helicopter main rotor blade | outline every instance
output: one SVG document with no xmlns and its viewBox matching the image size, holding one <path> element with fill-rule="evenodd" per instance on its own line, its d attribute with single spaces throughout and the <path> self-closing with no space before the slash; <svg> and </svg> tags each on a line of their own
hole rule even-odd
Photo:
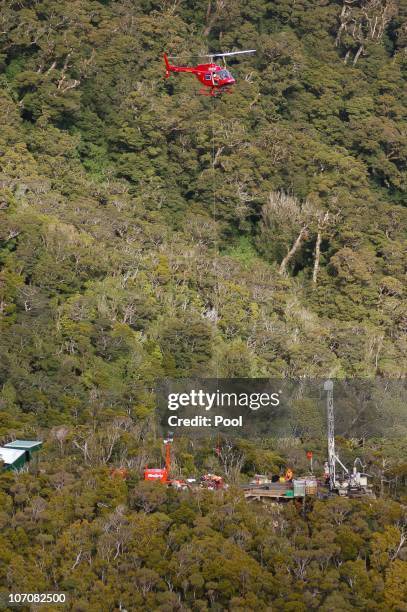
<svg viewBox="0 0 407 612">
<path fill-rule="evenodd" d="M 246 50 L 230 52 L 219 52 L 207 54 L 197 55 L 188 55 L 189 58 L 212 58 L 231 56 L 254 53 L 256 52 L 256 49 L 252 49 L 250 50 Z M 168 56 L 168 59 L 176 59 L 185 57 L 186 53 L 185 55 L 172 56 Z"/>
<path fill-rule="evenodd" d="M 221 53 L 217 53 L 213 54 L 213 57 L 221 57 L 238 55 L 243 54 L 254 53 L 257 51 L 254 49 L 250 50 L 246 50 L 231 52 Z"/>
<path fill-rule="evenodd" d="M 198 56 L 199 57 L 206 57 L 213 58 L 220 57 L 233 56 L 243 54 L 255 53 L 257 51 L 254 49 L 250 50 L 246 50 L 231 52 L 220 52 L 202 55 Z"/>
</svg>

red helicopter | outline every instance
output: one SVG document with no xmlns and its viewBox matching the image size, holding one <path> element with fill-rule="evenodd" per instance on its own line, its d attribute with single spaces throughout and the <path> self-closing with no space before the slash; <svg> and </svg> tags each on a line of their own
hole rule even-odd
<svg viewBox="0 0 407 612">
<path fill-rule="evenodd" d="M 236 80 L 226 68 L 225 57 L 251 53 L 255 53 L 256 50 L 246 50 L 233 52 L 217 53 L 199 56 L 197 57 L 205 57 L 209 58 L 209 63 L 204 64 L 200 64 L 196 66 L 178 66 L 169 64 L 169 59 L 176 59 L 176 56 L 167 56 L 164 52 L 164 59 L 166 67 L 165 77 L 168 78 L 171 72 L 185 72 L 194 74 L 205 87 L 200 90 L 200 93 L 204 95 L 216 96 L 225 93 L 232 93 L 231 87 L 235 84 Z M 223 58 L 224 68 L 214 63 L 215 58 Z M 208 94 L 206 88 L 211 88 Z"/>
</svg>

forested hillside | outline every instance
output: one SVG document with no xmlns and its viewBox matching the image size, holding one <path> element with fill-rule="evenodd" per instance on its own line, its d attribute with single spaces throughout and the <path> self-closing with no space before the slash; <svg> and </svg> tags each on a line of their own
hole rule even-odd
<svg viewBox="0 0 407 612">
<path fill-rule="evenodd" d="M 12 590 L 59 589 L 70 593 L 75 610 L 152 610 L 259 609 L 292 610 L 406 610 L 407 588 L 403 551 L 403 507 L 400 503 L 332 501 L 311 510 L 307 520 L 300 519 L 293 508 L 258 513 L 232 491 L 219 498 L 185 499 L 168 491 L 136 485 L 142 466 L 160 455 L 160 442 L 154 436 L 155 381 L 166 376 L 405 378 L 407 362 L 406 319 L 406 78 L 407 0 L 70 0 L 0 0 L 0 443 L 16 436 L 45 439 L 40 474 L 0 475 L 0 585 Z M 214 99 L 198 95 L 199 82 L 187 74 L 164 79 L 163 51 L 178 56 L 179 63 L 198 63 L 198 54 L 256 47 L 256 55 L 230 59 L 229 68 L 237 79 L 233 94 Z M 394 491 L 407 474 L 405 448 L 380 440 L 369 451 L 378 476 L 391 480 Z M 271 462 L 286 464 L 283 449 L 250 450 L 253 456 L 247 475 Z M 211 467 L 210 449 L 197 459 L 181 444 L 176 460 L 181 468 Z M 109 477 L 109 466 L 125 462 L 133 469 L 131 481 L 117 482 Z"/>
</svg>

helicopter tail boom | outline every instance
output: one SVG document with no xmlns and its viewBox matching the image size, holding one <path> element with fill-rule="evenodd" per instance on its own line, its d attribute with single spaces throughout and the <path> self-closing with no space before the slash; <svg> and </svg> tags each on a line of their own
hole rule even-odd
<svg viewBox="0 0 407 612">
<path fill-rule="evenodd" d="M 166 68 L 165 78 L 169 77 L 171 72 L 184 72 L 193 73 L 195 74 L 201 72 L 194 67 L 182 66 L 180 66 L 170 65 L 168 57 L 166 53 L 164 53 L 164 60 Z"/>
</svg>

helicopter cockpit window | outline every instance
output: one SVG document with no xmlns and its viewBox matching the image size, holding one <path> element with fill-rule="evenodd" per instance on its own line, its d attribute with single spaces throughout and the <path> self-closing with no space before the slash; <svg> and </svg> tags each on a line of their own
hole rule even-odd
<svg viewBox="0 0 407 612">
<path fill-rule="evenodd" d="M 219 78 L 224 79 L 232 78 L 231 77 L 230 71 L 222 69 L 224 70 L 219 71 L 218 76 L 219 74 Z"/>
</svg>

